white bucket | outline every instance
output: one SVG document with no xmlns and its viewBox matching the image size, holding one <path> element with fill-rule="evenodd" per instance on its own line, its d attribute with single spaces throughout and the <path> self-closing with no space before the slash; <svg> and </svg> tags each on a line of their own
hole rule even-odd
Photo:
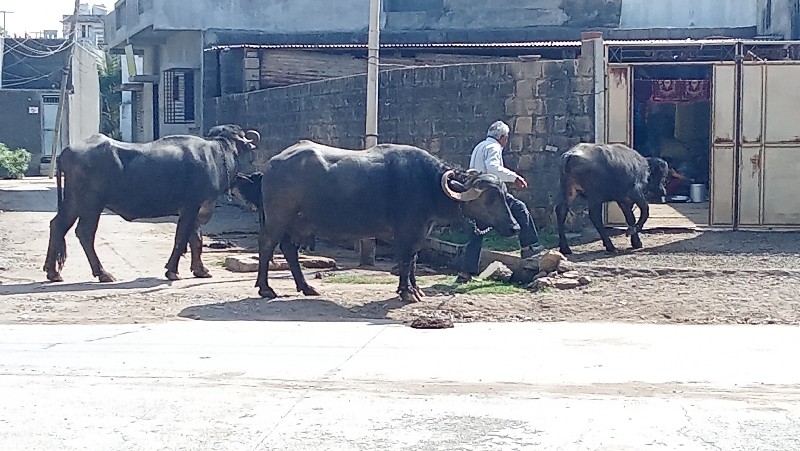
<svg viewBox="0 0 800 451">
<path fill-rule="evenodd" d="M 693 203 L 699 203 L 707 201 L 707 190 L 705 184 L 692 184 L 690 187 L 690 198 Z"/>
</svg>

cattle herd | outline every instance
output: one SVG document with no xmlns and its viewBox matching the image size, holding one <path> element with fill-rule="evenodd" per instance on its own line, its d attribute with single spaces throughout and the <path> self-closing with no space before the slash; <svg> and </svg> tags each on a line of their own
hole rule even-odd
<svg viewBox="0 0 800 451">
<path fill-rule="evenodd" d="M 202 238 L 199 228 L 210 220 L 217 197 L 230 190 L 257 207 L 259 216 L 259 268 L 256 283 L 260 297 L 277 298 L 267 279 L 275 247 L 279 246 L 290 268 L 298 292 L 311 297 L 319 293 L 305 279 L 298 260 L 299 247 L 312 246 L 317 237 L 357 239 L 374 237 L 391 240 L 399 267 L 398 295 L 406 302 L 419 301 L 423 295 L 415 278 L 416 257 L 431 223 L 448 223 L 466 218 L 487 224 L 504 236 L 512 236 L 520 230 L 504 199 L 506 187 L 496 176 L 455 168 L 420 148 L 388 143 L 366 150 L 346 150 L 303 140 L 271 158 L 262 172 L 246 175 L 239 170 L 254 159 L 253 151 L 261 140 L 258 132 L 233 125 L 213 126 L 207 137 L 171 136 L 143 144 L 123 143 L 98 134 L 84 142 L 64 149 L 57 159 L 58 212 L 50 224 L 50 239 L 44 267 L 49 281 L 62 282 L 61 270 L 67 257 L 65 235 L 77 221 L 76 235 L 99 282 L 113 282 L 115 278 L 103 268 L 93 246 L 101 212 L 106 208 L 128 221 L 178 215 L 174 246 L 165 267 L 168 280 L 179 280 L 179 258 L 190 249 L 192 275 L 202 278 L 211 276 L 201 260 Z M 561 200 L 556 208 L 561 252 L 571 253 L 563 230 L 568 210 L 578 196 L 588 200 L 591 221 L 597 229 L 608 252 L 615 251 L 602 223 L 601 208 L 604 202 L 617 201 L 625 216 L 633 248 L 643 247 L 639 234 L 648 217 L 648 198 L 663 196 L 667 165 L 662 159 L 644 157 L 624 145 L 580 144 L 563 154 L 561 162 Z M 632 207 L 637 204 L 642 214 L 637 222 Z"/>
</svg>

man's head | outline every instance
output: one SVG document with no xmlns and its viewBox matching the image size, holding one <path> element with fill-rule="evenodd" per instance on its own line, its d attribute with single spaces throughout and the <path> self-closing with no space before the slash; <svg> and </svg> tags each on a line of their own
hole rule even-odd
<svg viewBox="0 0 800 451">
<path fill-rule="evenodd" d="M 502 121 L 497 121 L 490 126 L 487 133 L 487 136 L 496 139 L 502 146 L 506 145 L 510 131 L 510 127 Z"/>
</svg>

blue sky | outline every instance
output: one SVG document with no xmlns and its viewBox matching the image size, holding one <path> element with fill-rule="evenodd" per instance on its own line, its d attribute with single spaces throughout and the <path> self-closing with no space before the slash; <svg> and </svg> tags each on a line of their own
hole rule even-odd
<svg viewBox="0 0 800 451">
<path fill-rule="evenodd" d="M 13 11 L 13 14 L 8 14 L 6 20 L 9 33 L 13 34 L 22 35 L 26 32 L 39 32 L 46 29 L 62 30 L 61 20 L 63 15 L 71 13 L 74 7 L 74 0 L 0 0 L 0 10 Z M 98 3 L 105 3 L 109 9 L 113 8 L 114 0 L 94 0 Z M 91 0 L 82 0 L 82 3 L 93 4 Z M 2 26 L 2 14 L 0 14 L 0 26 Z"/>
</svg>

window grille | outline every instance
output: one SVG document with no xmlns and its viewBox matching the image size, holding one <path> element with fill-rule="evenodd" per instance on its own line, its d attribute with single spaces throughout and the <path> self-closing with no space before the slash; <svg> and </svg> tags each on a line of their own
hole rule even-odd
<svg viewBox="0 0 800 451">
<path fill-rule="evenodd" d="M 164 123 L 169 124 L 181 124 L 194 123 L 195 119 L 195 83 L 194 70 L 190 69 L 171 69 L 164 71 Z"/>
</svg>

